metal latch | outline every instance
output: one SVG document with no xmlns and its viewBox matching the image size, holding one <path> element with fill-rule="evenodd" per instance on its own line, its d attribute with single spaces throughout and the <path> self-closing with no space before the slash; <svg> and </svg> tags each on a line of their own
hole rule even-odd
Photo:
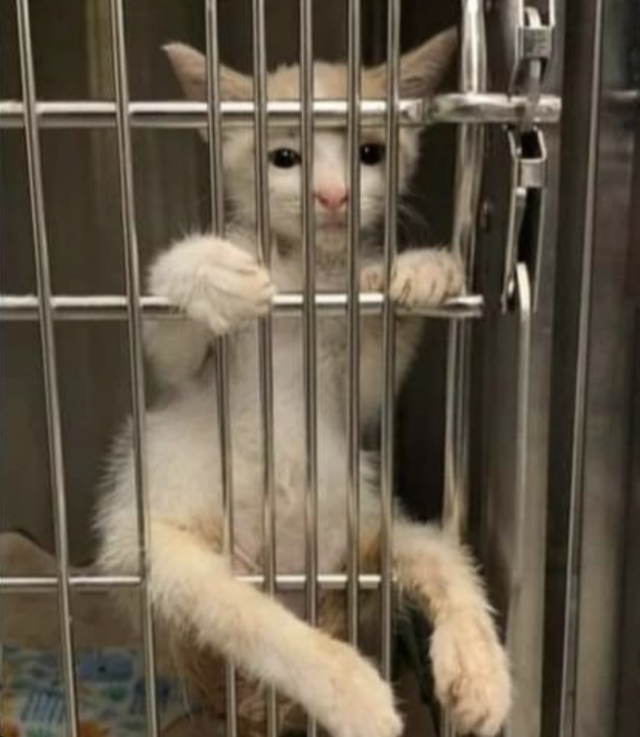
<svg viewBox="0 0 640 737">
<path fill-rule="evenodd" d="M 517 264 L 525 264 L 528 269 L 532 292 L 532 309 L 536 309 L 538 301 L 541 263 L 547 181 L 547 153 L 543 133 L 535 127 L 529 130 L 507 129 L 511 167 L 511 183 L 504 266 L 502 284 L 501 307 L 504 312 L 512 308 L 515 293 Z"/>
<path fill-rule="evenodd" d="M 544 76 L 553 52 L 555 21 L 555 4 L 550 0 L 545 20 L 537 8 L 518 3 L 519 7 L 516 11 L 517 23 L 515 33 L 515 43 L 509 88 L 512 94 L 524 95 L 528 100 L 527 111 L 523 123 L 524 128 L 530 129 L 533 124 L 534 113 L 540 97 Z"/>
</svg>

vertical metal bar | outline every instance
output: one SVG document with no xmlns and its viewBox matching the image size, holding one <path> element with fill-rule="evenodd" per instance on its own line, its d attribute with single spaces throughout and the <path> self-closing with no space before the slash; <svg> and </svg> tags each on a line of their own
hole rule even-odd
<svg viewBox="0 0 640 737">
<path fill-rule="evenodd" d="M 225 237 L 225 224 L 222 144 L 222 123 L 220 111 L 220 65 L 217 0 L 206 0 L 207 93 L 208 109 L 209 165 L 212 229 L 217 236 Z M 233 479 L 228 341 L 226 336 L 219 336 L 216 342 L 215 353 L 216 366 L 215 385 L 220 453 L 223 508 L 223 549 L 232 566 L 234 549 L 233 498 Z M 234 665 L 228 660 L 225 664 L 225 708 L 227 737 L 237 737 L 237 685 Z"/>
<path fill-rule="evenodd" d="M 222 125 L 220 110 L 221 97 L 220 90 L 220 64 L 219 41 L 217 29 L 218 19 L 218 5 L 217 0 L 206 0 L 206 34 L 207 70 L 208 133 L 209 137 L 209 169 L 212 223 L 213 232 L 220 237 L 224 237 L 225 229 L 225 222 L 222 149 L 221 145 Z"/>
<path fill-rule="evenodd" d="M 468 399 L 469 337 L 467 329 L 456 321 L 452 321 L 450 327 L 447 373 L 446 446 L 444 523 L 454 534 L 461 535 L 465 525 L 468 462 L 467 432 L 468 426 Z M 480 125 L 466 124 L 459 127 L 457 149 L 455 205 L 452 251 L 461 257 L 464 263 L 468 282 L 473 278 L 476 232 L 476 217 L 482 173 L 482 163 L 484 135 Z M 486 51 L 483 9 L 481 0 L 463 0 L 461 65 L 460 74 L 461 92 L 480 92 L 486 87 Z"/>
<path fill-rule="evenodd" d="M 42 176 L 42 165 L 36 107 L 36 87 L 32 47 L 29 5 L 28 0 L 17 0 L 17 14 L 21 76 L 24 104 L 24 117 L 35 261 L 38 295 L 38 307 L 43 367 L 50 477 L 53 495 L 53 511 L 58 587 L 58 607 L 60 623 L 61 656 L 66 712 L 66 725 L 70 737 L 77 737 L 79 733 L 74 659 L 72 622 L 69 581 L 69 558 L 65 478 L 57 371 L 54 323 L 51 308 L 51 283 Z"/>
<path fill-rule="evenodd" d="M 386 98 L 387 102 L 386 135 L 387 148 L 385 194 L 384 268 L 385 292 L 383 310 L 383 379 L 381 473 L 381 502 L 382 506 L 381 555 L 382 582 L 381 589 L 382 613 L 382 636 L 381 661 L 383 677 L 390 679 L 392 663 L 392 541 L 394 466 L 393 462 L 395 405 L 395 317 L 390 295 L 390 288 L 397 248 L 398 153 L 398 115 L 399 101 L 401 0 L 388 0 L 387 75 Z"/>
<path fill-rule="evenodd" d="M 449 330 L 446 389 L 445 482 L 443 525 L 459 538 L 464 533 L 468 501 L 468 433 L 469 429 L 471 334 L 469 327 L 452 320 Z M 476 219 L 482 174 L 484 131 L 480 125 L 466 124 L 458 128 L 455 188 L 455 203 L 452 251 L 460 256 L 465 266 L 468 283 L 473 279 L 476 232 Z M 482 92 L 486 87 L 486 41 L 482 0 L 462 0 L 460 79 L 460 92 Z M 454 731 L 445 714 L 443 721 L 443 734 L 452 735 Z"/>
<path fill-rule="evenodd" d="M 531 335 L 533 300 L 532 286 L 527 265 L 519 262 L 515 268 L 515 312 L 509 319 L 517 321 L 518 341 L 515 443 L 516 447 L 514 489 L 515 506 L 512 557 L 510 561 L 509 594 L 506 639 L 507 650 L 514 656 L 518 651 L 518 638 L 522 637 L 522 629 L 520 624 L 526 602 L 523 595 L 526 553 L 528 500 L 527 495 L 528 489 L 527 468 L 529 444 L 529 401 L 530 383 Z M 514 712 L 510 717 L 504 729 L 504 737 L 513 737 L 522 731 Z M 518 671 L 518 662 L 513 664 Z"/>
<path fill-rule="evenodd" d="M 268 314 L 260 320 L 258 337 L 264 476 L 263 530 L 265 589 L 271 596 L 275 595 L 276 585 L 276 538 L 274 418 L 273 387 L 273 333 L 272 316 Z M 271 249 L 269 215 L 268 170 L 267 156 L 268 148 L 266 105 L 267 101 L 267 74 L 265 12 L 265 0 L 253 0 L 252 10 L 254 95 L 255 113 L 254 125 L 256 142 L 255 149 L 255 166 L 256 236 L 259 260 L 268 268 L 270 264 Z M 267 737 L 276 737 L 278 728 L 277 721 L 277 697 L 274 689 L 269 687 L 267 697 Z"/>
<path fill-rule="evenodd" d="M 518 612 L 521 605 L 521 591 L 524 573 L 525 557 L 525 532 L 527 521 L 527 465 L 529 442 L 529 402 L 530 380 L 531 324 L 533 297 L 527 264 L 520 263 L 516 266 L 515 279 L 517 304 L 518 336 L 516 435 L 515 484 L 514 492 L 516 505 L 515 520 L 515 544 L 511 566 L 511 578 L 509 609 L 507 639 L 508 650 L 514 651 L 513 638 L 519 634 L 518 629 L 512 625 L 518 621 Z M 509 724 L 508 733 L 513 733 Z"/>
<path fill-rule="evenodd" d="M 359 291 L 360 266 L 359 251 L 360 211 L 360 156 L 361 46 L 361 13 L 360 0 L 349 0 L 348 9 L 348 155 L 349 169 L 348 184 L 349 198 L 348 221 L 348 280 L 347 335 L 348 377 L 347 387 L 348 407 L 347 415 L 348 461 L 347 477 L 348 481 L 347 515 L 349 556 L 348 561 L 348 632 L 350 643 L 358 645 L 359 629 L 359 577 L 360 517 L 360 469 L 359 458 L 360 436 L 360 326 Z"/>
<path fill-rule="evenodd" d="M 155 685 L 155 665 L 154 632 L 149 589 L 149 561 L 148 550 L 150 539 L 149 502 L 147 480 L 145 393 L 142 334 L 142 318 L 140 304 L 140 270 L 136 226 L 131 129 L 128 110 L 130 98 L 128 85 L 124 15 L 122 0 L 111 0 L 111 22 L 116 104 L 116 114 L 121 200 L 121 210 L 125 255 L 125 274 L 127 294 L 127 309 L 132 400 L 134 464 L 139 542 L 139 562 L 141 577 L 140 594 L 143 640 L 146 720 L 146 731 L 149 737 L 157 737 L 159 732 Z"/>
<path fill-rule="evenodd" d="M 317 623 L 318 532 L 317 397 L 317 348 L 315 292 L 316 286 L 315 261 L 315 214 L 313 185 L 314 177 L 314 136 L 312 107 L 314 95 L 313 39 L 313 8 L 311 0 L 302 0 L 300 11 L 300 36 L 301 143 L 302 165 L 302 218 L 304 289 L 303 322 L 306 468 L 306 506 L 305 515 L 307 620 L 314 627 Z M 317 734 L 316 720 L 308 719 L 307 735 L 313 737 Z"/>
<path fill-rule="evenodd" d="M 516 542 L 515 554 L 512 563 L 512 590 L 519 585 L 524 573 L 525 550 L 524 546 L 527 504 L 527 464 L 529 441 L 529 401 L 530 379 L 531 323 L 533 304 L 532 286 L 527 265 L 523 263 L 518 263 L 515 274 L 518 317 L 518 368 L 516 431 L 515 493 L 516 503 L 516 529 L 519 533 Z M 514 618 L 509 617 L 509 622 Z"/>
<path fill-rule="evenodd" d="M 584 506 L 584 486 L 588 385 L 594 254 L 600 135 L 600 109 L 602 89 L 605 13 L 605 2 L 596 0 L 589 9 L 591 29 L 591 66 L 586 75 L 589 79 L 588 141 L 585 160 L 583 205 L 585 209 L 582 243 L 582 260 L 580 264 L 578 312 L 575 325 L 577 332 L 574 364 L 572 368 L 575 389 L 567 412 L 572 416 L 570 429 L 572 445 L 569 459 L 562 459 L 570 465 L 569 486 L 569 514 L 567 534 L 567 549 L 562 652 L 562 668 L 558 733 L 562 737 L 572 737 L 576 732 L 576 695 L 578 675 L 578 640 L 581 612 L 579 604 L 582 583 L 581 570 L 582 535 Z"/>
</svg>

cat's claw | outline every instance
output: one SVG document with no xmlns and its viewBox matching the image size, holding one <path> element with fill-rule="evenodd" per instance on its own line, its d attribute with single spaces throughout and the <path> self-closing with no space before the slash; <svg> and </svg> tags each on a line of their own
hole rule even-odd
<svg viewBox="0 0 640 737">
<path fill-rule="evenodd" d="M 331 641 L 331 667 L 332 675 L 328 682 L 332 692 L 329 700 L 327 712 L 322 721 L 334 737 L 399 737 L 403 729 L 402 720 L 395 708 L 392 688 L 380 676 L 373 666 L 348 645 L 335 641 Z"/>
<path fill-rule="evenodd" d="M 390 297 L 397 304 L 404 307 L 437 306 L 447 298 L 459 295 L 464 291 L 464 270 L 460 259 L 447 251 L 436 249 L 420 249 L 407 251 L 399 255 L 392 271 L 390 290 Z M 361 275 L 361 289 L 368 291 L 381 291 L 384 287 L 383 269 L 380 263 L 364 268 Z"/>
<path fill-rule="evenodd" d="M 458 734 L 473 734 L 479 737 L 494 737 L 504 725 L 511 705 L 511 678 L 507 656 L 499 641 L 495 628 L 488 614 L 483 612 L 480 617 L 467 614 L 454 616 L 436 627 L 431 642 L 431 656 L 437 695 L 441 703 L 448 711 Z"/>
<path fill-rule="evenodd" d="M 448 251 L 432 249 L 422 249 L 413 251 L 408 251 L 400 255 L 395 267 L 390 289 L 390 297 L 398 304 L 405 307 L 436 306 L 442 303 L 446 298 L 459 295 L 464 289 L 464 271 L 460 260 Z"/>
</svg>

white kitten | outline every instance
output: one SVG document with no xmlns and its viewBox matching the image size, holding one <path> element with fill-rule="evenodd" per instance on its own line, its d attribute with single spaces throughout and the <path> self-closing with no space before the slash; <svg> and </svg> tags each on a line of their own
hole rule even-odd
<svg viewBox="0 0 640 737">
<path fill-rule="evenodd" d="M 175 244 L 158 258 L 150 271 L 149 290 L 179 306 L 191 320 L 150 322 L 146 332 L 148 355 L 160 379 L 170 390 L 167 401 L 147 414 L 147 448 L 151 522 L 150 589 L 155 616 L 173 637 L 191 637 L 198 647 L 227 656 L 246 674 L 269 683 L 302 706 L 336 737 L 396 737 L 402 728 L 390 688 L 355 649 L 305 624 L 281 604 L 235 579 L 232 567 L 219 552 L 222 505 L 213 367 L 208 359 L 215 335 L 231 334 L 232 419 L 236 570 L 260 571 L 262 540 L 262 476 L 255 318 L 266 313 L 275 290 L 301 289 L 301 181 L 298 130 L 269 130 L 269 188 L 273 258 L 269 273 L 256 262 L 254 236 L 253 134 L 248 128 L 227 131 L 224 143 L 225 194 L 232 203 L 235 221 L 224 240 L 209 234 L 195 235 Z M 510 677 L 482 585 L 467 554 L 435 526 L 412 523 L 398 511 L 394 524 L 394 564 L 399 586 L 419 603 L 434 624 L 431 654 L 438 696 L 461 732 L 496 735 L 510 706 Z M 277 563 L 280 574 L 304 572 L 305 449 L 304 444 L 302 340 L 300 320 L 274 321 L 275 428 L 277 507 Z M 346 558 L 345 320 L 320 318 L 318 325 L 319 554 L 321 572 L 337 572 Z M 345 289 L 345 221 L 348 202 L 345 132 L 319 129 L 315 137 L 314 191 L 316 202 L 318 289 Z M 109 572 L 135 572 L 139 563 L 133 463 L 128 437 L 119 444 L 98 516 L 102 568 Z M 462 269 L 446 251 L 420 249 L 398 255 L 390 294 L 399 305 L 436 304 L 463 289 Z M 384 209 L 384 139 L 381 130 L 363 128 L 361 155 L 362 254 L 367 264 L 361 275 L 362 289 L 381 289 L 382 272 L 372 235 Z M 402 59 L 401 75 L 403 96 L 424 96 L 432 94 L 455 49 L 455 34 L 445 32 Z M 362 416 L 365 423 L 377 415 L 381 393 L 380 319 L 363 317 L 361 343 Z M 195 50 L 175 43 L 166 49 L 188 97 L 205 99 L 205 59 Z M 315 95 L 322 98 L 343 98 L 347 90 L 344 65 L 315 64 Z M 379 495 L 364 469 L 361 496 L 362 539 L 376 537 L 379 527 Z M 268 91 L 271 99 L 296 98 L 300 71 L 291 66 L 269 74 Z M 404 375 L 419 335 L 415 320 L 405 319 L 398 324 L 398 376 Z M 400 135 L 400 189 L 404 188 L 417 160 L 418 132 L 404 128 Z M 250 98 L 252 80 L 224 68 L 221 79 L 224 98 Z M 363 72 L 364 97 L 384 97 L 385 67 Z"/>
</svg>

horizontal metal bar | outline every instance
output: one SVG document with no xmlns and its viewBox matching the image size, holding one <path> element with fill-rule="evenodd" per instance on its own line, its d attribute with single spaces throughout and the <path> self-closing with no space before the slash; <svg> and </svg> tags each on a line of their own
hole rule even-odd
<svg viewBox="0 0 640 737">
<path fill-rule="evenodd" d="M 87 592 L 111 592 L 119 588 L 131 589 L 141 585 L 143 579 L 139 576 L 101 576 L 73 575 L 68 578 L 72 591 Z M 57 590 L 58 580 L 53 576 L 38 576 L 32 577 L 0 576 L 0 593 L 15 593 L 26 594 L 51 592 Z M 276 587 L 281 591 L 304 591 L 307 579 L 306 574 L 280 574 L 275 579 Z M 346 590 L 349 576 L 345 574 L 319 574 L 316 579 L 318 586 L 325 590 Z M 380 587 L 381 578 L 380 574 L 362 574 L 358 576 L 359 587 L 363 590 L 374 590 Z M 264 586 L 264 575 L 243 575 L 236 577 L 238 581 L 259 587 Z"/>
<path fill-rule="evenodd" d="M 74 590 L 97 592 L 110 592 L 118 588 L 134 588 L 140 585 L 142 579 L 138 576 L 101 576 L 73 575 L 69 577 L 70 586 Z M 57 578 L 52 576 L 0 576 L 0 593 L 41 593 L 57 589 Z"/>
<path fill-rule="evenodd" d="M 98 295 L 94 296 L 55 296 L 50 300 L 54 318 L 59 320 L 100 321 L 127 319 L 127 297 L 114 295 Z M 396 315 L 411 315 L 434 318 L 465 319 L 482 317 L 484 302 L 482 295 L 466 295 L 447 300 L 442 306 L 411 309 L 396 309 Z M 11 321 L 30 321 L 38 319 L 38 298 L 34 295 L 0 295 L 0 322 Z M 184 315 L 164 299 L 155 297 L 142 297 L 140 301 L 143 316 L 156 319 L 186 319 Z M 274 296 L 272 302 L 275 315 L 284 317 L 301 316 L 305 297 L 300 293 L 282 293 Z M 316 310 L 325 315 L 339 315 L 347 313 L 348 296 L 344 293 L 317 293 L 315 297 Z M 382 314 L 384 295 L 379 292 L 366 292 L 359 295 L 360 310 L 362 315 Z"/>
<path fill-rule="evenodd" d="M 522 122 L 528 111 L 526 97 L 489 93 L 451 93 L 437 96 L 428 100 L 410 99 L 400 100 L 398 122 L 402 125 L 426 125 L 452 123 L 515 124 Z M 116 104 L 109 101 L 50 101 L 37 103 L 36 112 L 39 126 L 45 128 L 91 128 L 116 127 Z M 207 103 L 191 102 L 159 101 L 155 102 L 132 102 L 128 106 L 130 124 L 134 127 L 145 128 L 180 129 L 185 128 L 206 129 L 208 124 Z M 317 100 L 313 103 L 314 125 L 318 127 L 347 126 L 347 100 Z M 268 102 L 267 111 L 270 125 L 299 126 L 301 102 L 288 100 Z M 254 104 L 249 101 L 222 102 L 221 109 L 225 127 L 236 125 L 252 126 L 254 118 Z M 559 122 L 561 111 L 561 98 L 551 95 L 542 95 L 533 111 L 533 122 L 540 124 L 553 124 Z M 23 106 L 20 101 L 2 100 L 0 104 L 0 128 L 20 128 L 24 127 Z M 386 100 L 362 100 L 359 105 L 362 125 L 384 125 L 386 113 Z"/>
</svg>

